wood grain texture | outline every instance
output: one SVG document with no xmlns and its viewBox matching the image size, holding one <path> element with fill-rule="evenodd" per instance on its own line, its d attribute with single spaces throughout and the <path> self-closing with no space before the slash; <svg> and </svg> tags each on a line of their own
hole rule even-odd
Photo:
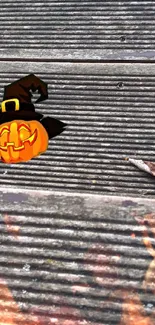
<svg viewBox="0 0 155 325">
<path fill-rule="evenodd" d="M 31 58 L 35 59 L 40 58 L 45 59 L 72 60 L 133 60 L 155 60 L 155 38 L 154 27 L 155 19 L 154 15 L 155 5 L 154 1 L 147 0 L 133 1 L 122 0 L 104 1 L 89 1 L 65 0 L 31 1 L 27 1 L 25 7 L 25 1 L 21 0 L 16 1 L 10 0 L 6 2 L 2 0 L 0 4 L 0 18 L 1 22 L 0 29 L 0 58 Z"/>
<path fill-rule="evenodd" d="M 49 93 L 49 99 L 41 104 L 36 105 L 36 110 L 44 115 L 56 118 L 68 124 L 66 131 L 61 135 L 49 142 L 49 147 L 45 154 L 24 164 L 8 165 L 1 163 L 0 168 L 1 175 L 0 182 L 1 186 L 22 186 L 28 188 L 67 190 L 71 190 L 105 194 L 108 193 L 120 195 L 124 193 L 132 195 L 150 195 L 154 196 L 155 190 L 154 178 L 137 169 L 124 159 L 127 157 L 155 161 L 155 144 L 154 125 L 155 121 L 154 96 L 155 64 L 87 64 L 35 63 L 3 62 L 0 67 L 0 95 L 2 99 L 4 86 L 32 72 L 48 83 Z M 34 100 L 38 97 L 36 93 Z"/>
<path fill-rule="evenodd" d="M 146 305 L 151 304 L 154 309 L 155 302 L 153 294 L 144 291 L 142 287 L 143 279 L 151 261 L 142 239 L 143 226 L 136 221 L 142 220 L 155 209 L 155 201 L 150 199 L 136 199 L 128 196 L 120 198 L 108 196 L 50 191 L 25 190 L 19 189 L 0 189 L 0 240 L 1 244 L 0 265 L 0 273 L 8 287 L 20 310 L 24 315 L 33 313 L 33 317 L 40 315 L 40 324 L 49 323 L 51 318 L 57 319 L 57 324 L 65 324 L 70 321 L 73 325 L 82 323 L 92 325 L 102 324 L 109 325 L 120 324 L 124 301 L 126 301 L 125 309 L 130 308 L 129 302 L 133 293 L 139 297 L 140 303 L 146 314 L 150 315 Z M 5 218 L 6 214 L 9 218 L 9 223 L 19 228 L 18 238 L 6 228 Z M 131 316 L 126 312 L 126 320 Z"/>
</svg>

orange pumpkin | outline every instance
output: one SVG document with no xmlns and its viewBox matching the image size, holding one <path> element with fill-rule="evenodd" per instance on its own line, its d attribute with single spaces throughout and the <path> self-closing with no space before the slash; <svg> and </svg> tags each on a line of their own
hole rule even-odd
<svg viewBox="0 0 155 325">
<path fill-rule="evenodd" d="M 48 135 L 45 129 L 41 123 L 35 120 L 30 121 L 18 120 L 13 120 L 13 121 L 1 124 L 0 127 L 0 154 L 1 160 L 5 163 L 9 163 L 11 164 L 16 163 L 25 162 L 39 155 L 47 150 L 48 144 L 48 139 L 49 141 Z"/>
</svg>

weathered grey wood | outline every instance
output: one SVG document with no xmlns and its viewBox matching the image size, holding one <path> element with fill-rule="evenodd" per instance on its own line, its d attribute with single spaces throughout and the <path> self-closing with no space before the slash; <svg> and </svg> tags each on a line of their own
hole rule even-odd
<svg viewBox="0 0 155 325">
<path fill-rule="evenodd" d="M 147 174 L 137 169 L 124 159 L 128 157 L 155 161 L 155 103 L 154 99 L 155 85 L 155 64 L 112 64 L 38 63 L 2 62 L 0 68 L 0 95 L 2 99 L 4 86 L 30 73 L 34 73 L 48 83 L 49 93 L 49 99 L 41 104 L 36 105 L 36 110 L 44 114 L 60 119 L 68 124 L 67 130 L 60 136 L 50 141 L 48 150 L 43 155 L 24 164 L 8 165 L 0 163 L 0 186 L 21 186 L 29 188 L 84 191 L 103 194 L 108 193 L 120 195 L 126 193 L 133 195 L 155 195 L 155 179 Z M 38 98 L 36 93 L 34 99 Z"/>
<path fill-rule="evenodd" d="M 70 48 L 68 50 L 66 49 L 57 50 L 57 49 L 52 50 L 47 48 L 48 49 L 31 49 L 33 50 L 23 48 L 21 49 L 16 48 L 11 49 L 9 48 L 6 50 L 2 48 L 0 50 L 0 59 L 14 59 L 18 60 L 19 59 L 24 61 L 29 60 L 39 61 L 37 60 L 46 61 L 72 61 L 76 60 L 85 61 L 110 61 L 110 60 L 114 61 L 121 60 L 126 61 L 124 60 L 137 61 L 155 61 L 155 50 L 150 50 L 149 48 L 146 50 L 141 50 L 138 48 L 135 50 L 113 50 L 87 49 L 83 50 L 79 49 L 74 50 Z"/>
<path fill-rule="evenodd" d="M 34 308 L 38 312 L 44 309 L 46 320 L 57 314 L 57 319 L 66 321 L 74 316 L 87 324 L 93 325 L 102 324 L 108 325 L 120 324 L 123 300 L 123 293 L 125 289 L 127 298 L 134 288 L 134 295 L 138 294 L 144 309 L 147 313 L 147 306 L 150 302 L 154 308 L 155 301 L 153 294 L 145 292 L 142 288 L 142 282 L 145 274 L 149 267 L 151 260 L 142 240 L 143 226 L 138 224 L 137 220 L 141 221 L 150 213 L 154 212 L 155 206 L 155 200 L 127 197 L 116 197 L 97 195 L 60 192 L 54 191 L 35 191 L 19 188 L 15 189 L 0 189 L 0 241 L 1 245 L 0 264 L 0 274 L 5 280 L 22 311 L 27 310 L 31 313 Z M 13 227 L 19 228 L 17 233 Z"/>
<path fill-rule="evenodd" d="M 40 58 L 44 59 L 89 60 L 117 60 L 124 60 L 128 59 L 141 60 L 155 60 L 155 34 L 154 29 L 155 19 L 154 15 L 155 7 L 154 1 L 147 0 L 133 1 L 118 0 L 100 1 L 88 1 L 66 0 L 68 1 L 61 0 L 27 1 L 25 6 L 25 0 L 19 0 L 15 2 L 11 0 L 6 1 L 2 0 L 0 3 L 0 58 L 31 58 L 35 59 Z"/>
</svg>

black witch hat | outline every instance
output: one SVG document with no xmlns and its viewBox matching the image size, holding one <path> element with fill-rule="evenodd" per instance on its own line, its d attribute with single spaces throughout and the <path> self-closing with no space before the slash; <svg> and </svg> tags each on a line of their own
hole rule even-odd
<svg viewBox="0 0 155 325">
<path fill-rule="evenodd" d="M 30 74 L 5 87 L 3 100 L 2 105 L 1 103 L 2 108 L 0 112 L 0 124 L 1 124 L 15 120 L 26 120 L 24 121 L 36 120 L 40 122 L 44 127 L 48 133 L 49 139 L 54 137 L 64 131 L 66 124 L 56 119 L 49 117 L 44 117 L 42 114 L 35 112 L 35 108 L 31 100 L 32 96 L 31 91 L 34 92 L 38 90 L 38 92 L 40 95 L 36 102 L 37 103 L 47 99 L 48 95 L 47 84 L 33 74 Z M 19 108 L 16 107 L 17 103 L 19 104 Z"/>
</svg>

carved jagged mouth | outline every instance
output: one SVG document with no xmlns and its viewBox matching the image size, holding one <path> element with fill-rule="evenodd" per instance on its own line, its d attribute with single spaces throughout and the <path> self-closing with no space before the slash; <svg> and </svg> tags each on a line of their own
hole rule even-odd
<svg viewBox="0 0 155 325">
<path fill-rule="evenodd" d="M 12 147 L 14 151 L 19 151 L 25 149 L 25 143 L 29 143 L 32 146 L 36 140 L 37 138 L 37 128 L 32 135 L 28 138 L 24 140 L 22 140 L 22 145 L 18 147 L 15 147 L 15 146 L 14 142 L 9 142 L 5 145 L 7 146 L 1 146 L 0 144 L 0 149 L 4 151 L 7 151 L 8 147 Z"/>
</svg>

